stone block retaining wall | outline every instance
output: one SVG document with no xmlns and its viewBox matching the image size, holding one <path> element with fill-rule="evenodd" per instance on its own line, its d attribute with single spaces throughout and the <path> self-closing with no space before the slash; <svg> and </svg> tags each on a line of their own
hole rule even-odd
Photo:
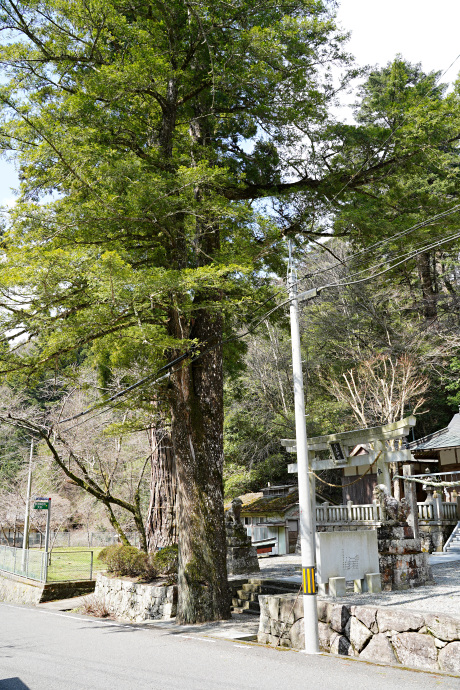
<svg viewBox="0 0 460 690">
<path fill-rule="evenodd" d="M 96 580 L 95 596 L 103 598 L 109 610 L 118 618 L 135 622 L 141 622 L 148 619 L 156 619 L 165 620 L 175 617 L 177 605 L 177 585 L 170 586 L 147 584 L 142 584 L 117 578 L 112 578 L 99 573 Z"/>
<path fill-rule="evenodd" d="M 318 601 L 318 613 L 320 646 L 323 651 L 354 657 L 373 662 L 401 664 L 407 667 L 436 671 L 441 670 L 460 675 L 460 616 L 437 615 L 432 613 L 417 613 L 409 610 L 385 607 L 347 605 L 325 601 Z M 304 625 L 302 596 L 287 595 L 269 596 L 258 596 L 261 612 L 258 637 L 260 643 L 276 645 L 280 636 L 279 646 L 304 649 Z"/>
</svg>

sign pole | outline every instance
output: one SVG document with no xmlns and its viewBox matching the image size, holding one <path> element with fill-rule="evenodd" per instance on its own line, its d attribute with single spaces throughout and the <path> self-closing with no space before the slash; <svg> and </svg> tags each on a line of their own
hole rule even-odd
<svg viewBox="0 0 460 690">
<path fill-rule="evenodd" d="M 312 502 L 310 494 L 309 467 L 305 413 L 303 377 L 301 357 L 300 334 L 297 289 L 297 282 L 293 272 L 290 255 L 290 261 L 288 281 L 290 304 L 291 338 L 292 352 L 297 455 L 299 498 L 299 515 L 301 550 L 305 645 L 305 652 L 309 654 L 318 654 L 319 648 L 316 585 L 315 581 L 316 559 L 314 526 L 312 510 Z"/>
<path fill-rule="evenodd" d="M 32 480 L 32 463 L 34 443 L 33 439 L 31 439 L 30 455 L 29 462 L 28 479 L 26 499 L 25 512 L 23 536 L 22 570 L 25 570 L 26 566 L 27 550 L 29 547 L 29 533 L 30 511 L 31 488 Z"/>
<path fill-rule="evenodd" d="M 45 543 L 45 565 L 44 578 L 46 583 L 47 579 L 48 565 L 49 555 L 48 551 L 49 551 L 50 524 L 51 506 L 51 498 L 48 499 L 47 518 L 46 526 Z"/>
</svg>

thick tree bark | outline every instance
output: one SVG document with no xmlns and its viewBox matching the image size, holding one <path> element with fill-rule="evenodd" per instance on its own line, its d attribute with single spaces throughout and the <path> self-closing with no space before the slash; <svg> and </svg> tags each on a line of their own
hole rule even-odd
<svg viewBox="0 0 460 690">
<path fill-rule="evenodd" d="M 190 623 L 230 618 L 230 602 L 227 578 L 226 557 L 226 536 L 224 522 L 223 495 L 223 388 L 222 349 L 219 345 L 188 365 L 178 370 L 171 377 L 172 434 L 176 464 L 178 485 L 179 570 L 178 578 L 179 590 L 177 617 L 179 623 Z M 201 342 L 207 341 L 208 349 L 222 340 L 222 319 L 220 315 L 203 310 L 197 313 L 190 337 L 195 337 Z M 179 318 L 177 314 L 171 325 L 180 328 Z"/>
<path fill-rule="evenodd" d="M 178 540 L 176 514 L 176 497 L 177 489 L 175 459 L 170 436 L 162 430 L 152 429 L 151 436 L 152 456 L 150 490 L 150 501 L 146 523 L 146 533 L 149 552 L 154 552 L 160 548 L 176 544 Z"/>
<path fill-rule="evenodd" d="M 430 252 L 423 252 L 417 256 L 417 266 L 420 278 L 424 305 L 423 309 L 424 317 L 427 319 L 434 319 L 437 315 L 437 298 L 431 269 Z"/>
</svg>

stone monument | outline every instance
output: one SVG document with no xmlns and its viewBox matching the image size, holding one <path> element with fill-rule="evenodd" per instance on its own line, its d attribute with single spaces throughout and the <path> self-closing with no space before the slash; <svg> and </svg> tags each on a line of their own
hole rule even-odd
<svg viewBox="0 0 460 690">
<path fill-rule="evenodd" d="M 400 501 L 390 496 L 387 487 L 383 485 L 377 485 L 374 490 L 374 500 L 380 504 L 382 520 L 381 526 L 377 528 L 377 533 L 379 557 L 379 567 L 381 575 L 382 589 L 387 591 L 396 590 L 402 590 L 434 583 L 429 563 L 429 554 L 422 552 L 420 538 L 415 538 L 413 527 L 406 522 L 410 511 L 409 503 L 404 498 Z"/>
<path fill-rule="evenodd" d="M 227 512 L 226 517 L 227 549 L 227 565 L 228 575 L 234 575 L 257 572 L 260 570 L 256 547 L 252 545 L 251 539 L 247 534 L 240 518 L 242 502 L 240 498 L 234 498 L 231 507 Z"/>
</svg>

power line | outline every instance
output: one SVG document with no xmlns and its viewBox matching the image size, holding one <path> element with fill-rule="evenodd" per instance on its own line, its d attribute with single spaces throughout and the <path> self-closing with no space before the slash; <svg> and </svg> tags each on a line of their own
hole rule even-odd
<svg viewBox="0 0 460 690">
<path fill-rule="evenodd" d="M 169 369 L 168 373 L 152 381 L 152 385 L 156 384 L 182 369 L 185 365 L 175 369 L 171 368 L 176 364 L 192 356 L 192 362 L 195 362 L 202 357 L 217 348 L 246 337 L 252 333 L 274 312 L 291 302 L 291 298 L 288 298 L 267 312 L 243 333 L 221 340 L 203 351 L 195 354 L 190 350 L 163 367 L 155 373 L 145 377 L 141 380 L 116 394 L 103 403 L 94 405 L 78 414 L 60 421 L 60 424 L 85 416 L 94 410 L 100 410 L 93 417 L 69 428 L 62 430 L 67 431 L 83 424 L 109 410 L 116 406 L 107 406 L 107 404 L 128 394 L 145 383 L 152 380 L 162 371 Z M 387 273 L 402 264 L 417 256 L 423 252 L 450 242 L 460 238 L 460 230 L 448 237 L 409 252 L 396 258 L 400 260 L 383 270 L 370 276 L 354 281 L 346 281 L 339 283 L 331 283 L 308 291 L 311 298 L 319 295 L 323 290 L 336 287 L 345 287 L 370 281 Z M 382 264 L 378 264 L 374 266 L 370 266 L 368 270 L 378 267 Z M 302 292 L 297 297 L 302 300 Z M 193 349 L 196 353 L 197 346 Z"/>
<path fill-rule="evenodd" d="M 406 229 L 377 242 L 372 245 L 352 254 L 342 261 L 336 263 L 329 267 L 307 274 L 296 281 L 297 286 L 305 280 L 312 278 L 341 266 L 349 264 L 353 259 L 367 254 L 378 247 L 406 236 L 415 230 L 420 229 L 460 211 L 460 203 L 450 209 L 435 215 Z M 362 265 L 362 263 L 357 265 Z"/>
<path fill-rule="evenodd" d="M 373 153 L 371 157 L 364 160 L 359 169 L 353 174 L 342 188 L 331 199 L 326 201 L 325 206 L 333 211 L 332 204 L 338 197 L 352 182 L 368 163 L 374 159 L 377 154 L 381 152 L 397 131 L 402 127 L 409 117 L 409 114 L 405 114 L 401 122 L 390 134 L 377 151 Z M 346 263 L 353 258 L 369 251 L 373 248 L 392 240 L 392 238 L 388 238 L 374 244 L 367 248 L 356 253 L 342 263 Z M 415 107 L 419 105 L 423 99 L 430 95 L 437 87 L 436 83 L 427 93 L 422 95 L 415 104 Z M 459 53 L 456 58 L 451 63 L 441 74 L 439 78 L 441 80 L 457 61 L 460 57 Z M 400 237 L 419 227 L 423 227 L 426 223 L 421 225 L 414 226 L 407 231 L 404 231 L 393 238 Z M 334 269 L 333 267 L 319 271 L 323 272 Z M 304 279 L 302 277 L 299 282 Z M 455 208 L 460 208 L 460 205 Z M 341 264 L 337 263 L 336 266 Z M 318 275 L 316 273 L 312 275 Z"/>
<path fill-rule="evenodd" d="M 133 391 L 152 379 L 152 386 L 167 378 L 177 370 L 170 371 L 174 364 L 184 360 L 193 355 L 194 346 L 173 361 L 160 368 L 155 374 L 149 375 L 134 384 L 110 397 L 104 403 L 104 409 L 107 404 L 116 400 Z M 451 209 L 398 233 L 391 237 L 380 241 L 348 257 L 343 263 L 347 265 L 353 258 L 364 255 L 384 244 L 407 235 L 411 232 L 450 215 L 460 209 L 460 204 Z M 240 339 L 250 334 L 265 320 L 273 313 L 291 301 L 288 299 L 275 307 L 260 318 L 254 326 L 249 328 L 242 334 L 225 339 L 192 358 L 195 361 L 217 347 Z M 326 205 L 332 208 L 332 204 L 364 168 L 386 145 L 409 117 L 408 113 L 396 128 L 390 134 L 377 151 L 364 161 L 358 170 L 334 196 Z M 387 272 L 427 249 L 415 252 L 406 258 L 383 271 L 370 277 L 355 281 L 327 285 L 317 289 L 317 293 L 329 287 L 336 287 L 366 282 Z M 99 409 L 101 405 L 97 404 L 78 414 L 60 421 L 60 424 L 72 421 L 88 414 L 92 411 Z M 305 276 L 295 281 L 298 285 L 305 280 L 330 270 L 339 265 L 338 263 L 331 267 Z M 436 83 L 428 93 L 422 95 L 416 104 L 417 105 L 437 88 Z M 440 79 L 446 74 L 460 57 L 460 53 L 442 74 Z M 262 303 L 262 306 L 279 295 L 281 289 Z M 165 370 L 169 370 L 165 375 L 155 378 L 160 373 Z M 460 235 L 457 235 L 444 241 L 451 241 Z M 363 273 L 371 267 L 355 274 Z M 446 242 L 442 242 L 433 246 L 438 246 Z M 73 428 L 80 425 L 75 425 L 69 428 Z M 98 416 L 103 410 L 93 417 Z M 205 343 L 211 339 L 206 339 Z"/>
<path fill-rule="evenodd" d="M 352 285 L 367 281 L 388 272 L 394 268 L 422 253 L 460 238 L 460 230 L 447 237 L 448 238 L 424 245 L 417 250 L 411 250 L 392 259 L 394 261 L 397 259 L 401 259 L 383 271 L 366 278 L 359 280 L 352 281 L 348 280 L 342 283 L 334 283 L 324 286 L 318 289 L 322 290 L 328 287 Z M 388 262 L 382 262 L 349 276 L 352 277 L 359 275 L 367 270 L 378 268 Z"/>
</svg>

